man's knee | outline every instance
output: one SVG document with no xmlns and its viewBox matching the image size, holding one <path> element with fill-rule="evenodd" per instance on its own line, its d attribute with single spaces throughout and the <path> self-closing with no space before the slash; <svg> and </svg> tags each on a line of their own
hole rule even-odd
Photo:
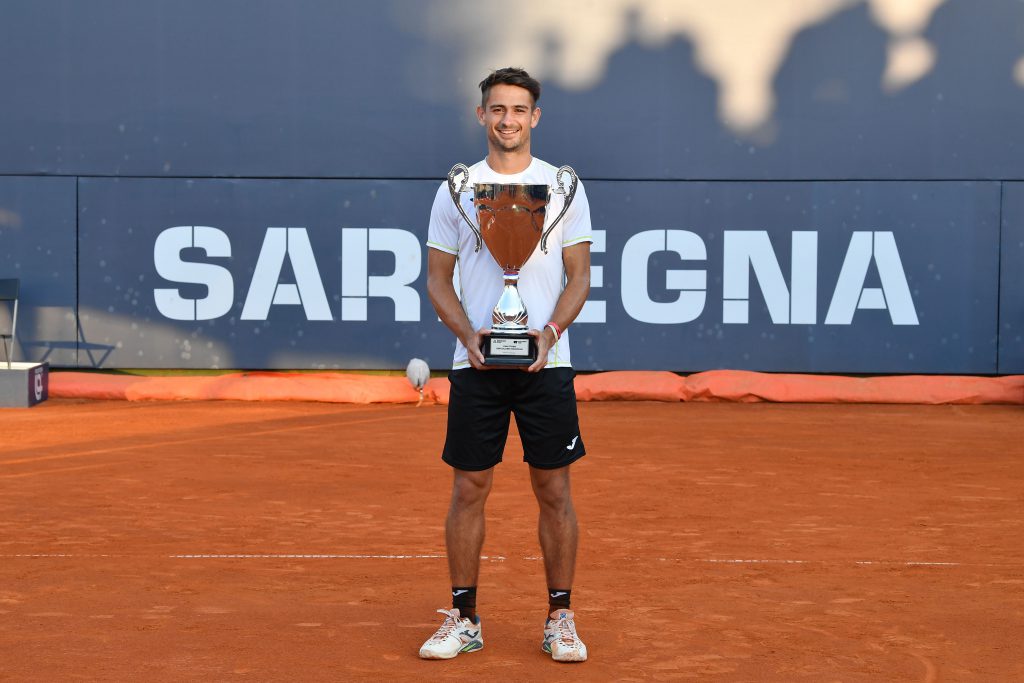
<svg viewBox="0 0 1024 683">
<path fill-rule="evenodd" d="M 569 466 L 553 470 L 547 470 L 536 468 L 531 468 L 531 479 L 535 495 L 539 504 L 543 507 L 555 510 L 564 510 L 571 509 L 572 505 L 569 475 Z"/>
<path fill-rule="evenodd" d="M 493 469 L 475 472 L 460 470 L 455 470 L 452 497 L 452 506 L 459 509 L 478 507 L 484 504 L 491 488 Z"/>
</svg>

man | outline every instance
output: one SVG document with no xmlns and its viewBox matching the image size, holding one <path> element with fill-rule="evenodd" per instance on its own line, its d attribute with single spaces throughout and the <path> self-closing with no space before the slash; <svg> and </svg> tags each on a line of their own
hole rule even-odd
<svg viewBox="0 0 1024 683">
<path fill-rule="evenodd" d="M 428 234 L 428 292 L 439 317 L 457 338 L 451 384 L 447 436 L 442 457 L 454 470 L 452 498 L 446 522 L 446 541 L 453 600 L 452 610 L 439 610 L 445 621 L 420 650 L 421 658 L 444 659 L 483 648 L 482 624 L 475 608 L 480 553 L 484 538 L 484 506 L 491 487 L 494 467 L 501 460 L 512 412 L 515 416 L 540 513 L 538 526 L 548 588 L 548 613 L 541 647 L 557 661 L 586 661 L 588 651 L 576 632 L 570 601 L 578 536 L 577 523 L 570 492 L 569 465 L 586 453 L 579 431 L 567 329 L 577 317 L 589 293 L 591 228 L 588 202 L 581 183 L 564 218 L 549 236 L 547 255 L 537 247 L 520 272 L 519 290 L 527 309 L 539 356 L 526 370 L 489 368 L 480 347 L 489 330 L 492 310 L 503 288 L 503 272 L 485 246 L 475 253 L 475 237 L 454 206 L 447 185 L 443 182 L 433 203 Z M 488 157 L 470 168 L 470 183 L 526 183 L 556 186 L 556 168 L 531 156 L 530 133 L 540 120 L 540 84 L 522 69 L 504 68 L 481 81 L 482 103 L 476 110 L 479 123 L 486 129 Z M 545 216 L 548 226 L 562 209 L 564 198 L 554 194 Z M 458 266 L 463 300 L 455 292 L 452 275 Z M 473 217 L 472 199 L 466 192 L 462 207 Z"/>
</svg>

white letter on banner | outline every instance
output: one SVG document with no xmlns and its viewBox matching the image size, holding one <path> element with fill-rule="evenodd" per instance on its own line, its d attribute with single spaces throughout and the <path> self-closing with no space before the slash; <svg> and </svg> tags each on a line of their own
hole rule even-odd
<svg viewBox="0 0 1024 683">
<path fill-rule="evenodd" d="M 674 251 L 684 260 L 706 260 L 706 248 L 702 239 L 693 232 L 681 230 L 651 230 L 637 233 L 628 240 L 622 251 L 621 294 L 624 307 L 629 315 L 638 321 L 655 324 L 676 324 L 689 322 L 699 317 L 704 308 L 706 300 L 706 270 L 667 270 L 665 288 L 679 291 L 679 295 L 674 302 L 655 302 L 650 298 L 648 286 L 648 270 L 650 257 L 660 251 Z"/>
<path fill-rule="evenodd" d="M 332 320 L 330 308 L 308 236 L 305 228 L 278 228 L 272 227 L 267 230 L 241 316 L 241 320 L 267 320 L 271 304 L 282 305 L 302 305 L 308 321 Z M 295 278 L 295 284 L 278 284 L 286 255 L 289 258 Z"/>
<path fill-rule="evenodd" d="M 815 324 L 817 293 L 817 233 L 813 231 L 796 231 L 792 233 L 791 256 L 791 273 L 792 297 L 787 287 L 767 231 L 724 231 L 723 295 L 723 323 L 748 324 L 750 291 L 749 274 L 752 269 L 760 287 L 773 323 L 778 324 Z"/>
<path fill-rule="evenodd" d="M 888 309 L 892 323 L 896 325 L 918 325 L 919 321 L 896 244 L 893 232 L 876 232 L 858 231 L 853 233 L 824 324 L 851 325 L 856 309 Z M 875 261 L 881 283 L 881 288 L 867 288 L 864 284 L 872 257 Z"/>
<path fill-rule="evenodd" d="M 420 321 L 420 295 L 411 285 L 420 276 L 422 255 L 420 243 L 413 233 L 398 229 L 372 229 L 346 228 L 342 231 L 342 320 L 368 320 L 367 297 L 383 297 L 392 299 L 395 306 L 394 321 Z M 395 255 L 395 271 L 386 276 L 368 276 L 368 265 L 369 251 L 388 251 Z"/>
<path fill-rule="evenodd" d="M 207 297 L 198 300 L 182 298 L 178 289 L 154 289 L 154 297 L 157 308 L 163 316 L 173 320 L 211 320 L 226 314 L 232 308 L 234 297 L 233 278 L 226 268 L 212 264 L 181 261 L 181 251 L 188 248 L 202 248 L 209 257 L 231 257 L 230 240 L 224 232 L 216 228 L 201 226 L 177 226 L 161 231 L 154 244 L 154 263 L 157 273 L 166 280 L 180 283 L 204 285 L 208 288 Z"/>
<path fill-rule="evenodd" d="M 342 232 L 342 281 L 341 319 L 345 321 L 367 321 L 367 284 L 368 234 L 366 229 L 356 229 L 344 228 Z"/>
<path fill-rule="evenodd" d="M 574 323 L 606 323 L 606 302 L 602 300 L 592 300 L 588 298 Z M 604 253 L 606 249 L 606 230 L 592 230 L 593 242 L 591 246 L 591 253 Z M 603 287 L 603 266 L 592 264 L 590 269 L 591 277 L 590 285 L 591 290 Z"/>
</svg>

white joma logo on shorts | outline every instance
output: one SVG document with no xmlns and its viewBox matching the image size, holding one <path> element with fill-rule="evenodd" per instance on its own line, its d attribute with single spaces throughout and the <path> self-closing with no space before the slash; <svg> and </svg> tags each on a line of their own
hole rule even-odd
<svg viewBox="0 0 1024 683">
<path fill-rule="evenodd" d="M 578 436 L 578 435 L 574 437 L 570 443 L 566 448 L 566 450 L 571 450 L 574 448 L 579 437 Z"/>
</svg>

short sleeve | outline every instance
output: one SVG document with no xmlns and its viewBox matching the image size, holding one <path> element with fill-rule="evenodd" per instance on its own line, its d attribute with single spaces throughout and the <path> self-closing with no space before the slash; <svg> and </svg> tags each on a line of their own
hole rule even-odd
<svg viewBox="0 0 1024 683">
<path fill-rule="evenodd" d="M 562 246 L 565 247 L 584 242 L 593 242 L 593 233 L 588 200 L 582 180 L 578 185 L 573 201 L 567 212 L 564 220 L 565 224 L 562 231 Z"/>
<path fill-rule="evenodd" d="M 450 254 L 457 255 L 459 251 L 459 214 L 455 207 L 446 183 L 442 183 L 436 194 L 431 211 L 428 229 L 427 246 Z"/>
</svg>

